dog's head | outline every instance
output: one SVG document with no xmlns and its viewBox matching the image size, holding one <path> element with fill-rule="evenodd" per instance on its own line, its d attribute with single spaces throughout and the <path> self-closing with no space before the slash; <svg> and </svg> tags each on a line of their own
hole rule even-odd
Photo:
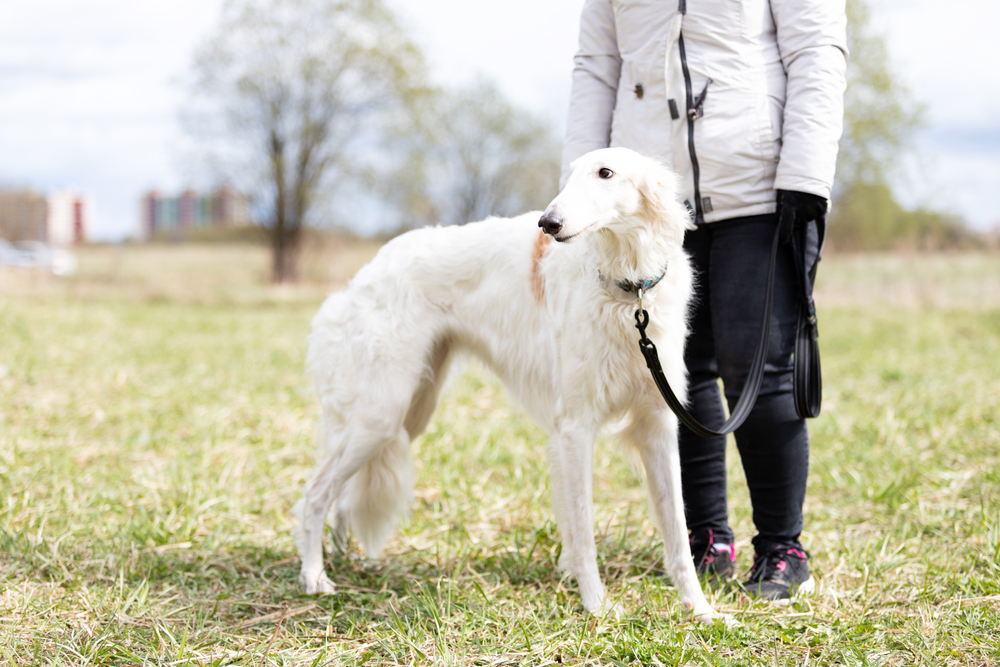
<svg viewBox="0 0 1000 667">
<path fill-rule="evenodd" d="M 539 227 L 557 241 L 566 242 L 600 230 L 616 233 L 626 233 L 638 224 L 668 236 L 679 245 L 683 242 L 684 231 L 692 226 L 689 210 L 677 199 L 677 176 L 658 161 L 626 148 L 606 148 L 587 153 L 572 163 L 572 171 L 565 187 L 546 209 L 539 221 Z"/>
</svg>

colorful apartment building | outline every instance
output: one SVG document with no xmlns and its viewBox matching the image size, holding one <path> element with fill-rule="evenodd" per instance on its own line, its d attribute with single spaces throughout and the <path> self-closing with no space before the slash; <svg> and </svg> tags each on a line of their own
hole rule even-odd
<svg viewBox="0 0 1000 667">
<path fill-rule="evenodd" d="M 149 191 L 141 200 L 141 220 L 143 233 L 147 239 L 167 237 L 183 237 L 197 230 L 210 229 L 223 229 L 249 224 L 248 208 L 246 198 L 228 187 L 223 187 L 210 194 L 200 194 L 190 188 L 177 196 L 165 196 L 156 191 Z"/>
</svg>

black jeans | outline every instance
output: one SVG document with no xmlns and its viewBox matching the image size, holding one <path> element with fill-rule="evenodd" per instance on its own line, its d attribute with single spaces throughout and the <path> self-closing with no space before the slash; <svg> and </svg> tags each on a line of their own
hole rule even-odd
<svg viewBox="0 0 1000 667">
<path fill-rule="evenodd" d="M 687 233 L 684 246 L 690 254 L 696 273 L 696 294 L 685 358 L 689 372 L 689 408 L 699 422 L 717 429 L 725 421 L 717 379 L 722 378 L 729 407 L 734 407 L 744 386 L 759 334 L 771 246 L 777 222 L 774 214 L 704 224 Z M 809 441 L 805 420 L 797 417 L 792 390 L 792 365 L 799 298 L 799 289 L 790 247 L 779 247 L 768 354 L 760 394 L 749 417 L 734 434 L 749 487 L 756 529 L 755 548 L 770 542 L 798 547 L 808 470 Z M 715 542 L 733 542 L 733 534 L 728 524 L 725 450 L 726 437 L 701 438 L 681 424 L 679 436 L 683 491 L 688 528 L 692 531 L 713 530 Z"/>
</svg>

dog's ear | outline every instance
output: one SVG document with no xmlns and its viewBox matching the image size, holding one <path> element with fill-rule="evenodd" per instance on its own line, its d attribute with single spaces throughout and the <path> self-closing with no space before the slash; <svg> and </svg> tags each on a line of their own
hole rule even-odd
<svg viewBox="0 0 1000 667">
<path fill-rule="evenodd" d="M 650 168 L 641 170 L 635 184 L 640 196 L 640 214 L 652 224 L 662 225 L 674 236 L 673 240 L 679 245 L 683 243 L 684 234 L 686 230 L 695 228 L 690 212 L 678 197 L 678 178 L 672 171 L 658 161 L 650 160 L 651 164 Z"/>
</svg>

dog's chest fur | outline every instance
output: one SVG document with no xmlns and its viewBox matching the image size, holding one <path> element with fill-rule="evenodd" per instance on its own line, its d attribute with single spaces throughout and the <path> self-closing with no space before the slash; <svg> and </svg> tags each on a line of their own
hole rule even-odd
<svg viewBox="0 0 1000 667">
<path fill-rule="evenodd" d="M 614 282 L 600 275 L 586 248 L 569 248 L 556 244 L 535 241 L 532 260 L 531 289 L 539 308 L 545 312 L 544 325 L 558 344 L 554 350 L 557 360 L 559 390 L 565 402 L 580 397 L 606 416 L 628 411 L 637 400 L 659 402 L 659 396 L 638 346 L 640 335 L 635 326 L 635 314 L 639 306 L 637 297 L 622 290 Z M 668 353 L 681 357 L 686 333 L 686 310 L 691 281 L 687 261 L 680 261 L 647 296 L 643 304 L 651 319 L 647 334 Z"/>
</svg>

